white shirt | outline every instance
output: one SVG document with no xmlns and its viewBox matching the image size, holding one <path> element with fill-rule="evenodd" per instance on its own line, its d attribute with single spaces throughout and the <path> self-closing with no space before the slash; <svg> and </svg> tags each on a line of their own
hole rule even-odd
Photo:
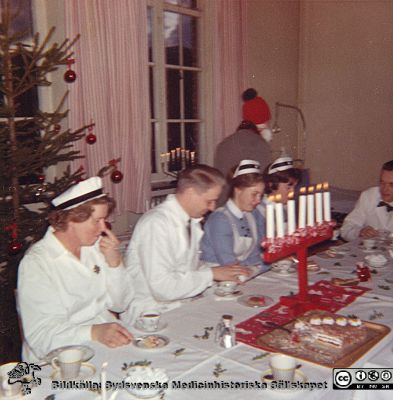
<svg viewBox="0 0 393 400">
<path fill-rule="evenodd" d="M 138 222 L 127 250 L 126 259 L 127 268 L 132 277 L 136 289 L 137 305 L 144 301 L 145 307 L 163 306 L 167 308 L 168 303 L 173 303 L 179 300 L 194 296 L 200 293 L 213 283 L 213 275 L 211 269 L 200 269 L 199 258 L 199 242 L 203 234 L 198 219 L 191 220 L 191 241 L 186 228 L 191 219 L 178 202 L 175 195 L 169 195 L 164 202 L 144 214 Z"/>
<path fill-rule="evenodd" d="M 362 192 L 359 199 L 356 204 L 354 210 L 345 218 L 344 223 L 341 229 L 341 236 L 346 240 L 351 241 L 357 239 L 361 229 L 367 226 L 370 226 L 377 230 L 385 230 L 393 232 L 393 212 L 387 212 L 386 207 L 376 207 L 381 200 L 380 190 L 379 187 L 372 187 Z"/>
<path fill-rule="evenodd" d="M 98 248 L 98 241 L 94 246 L 82 247 L 80 260 L 67 250 L 53 234 L 53 228 L 49 228 L 44 237 L 30 248 L 20 263 L 18 281 L 18 298 L 25 339 L 27 343 L 24 347 L 24 359 L 31 362 L 44 357 L 49 351 L 65 345 L 80 344 L 91 339 L 91 325 L 115 321 L 114 317 L 108 310 L 120 312 L 125 310 L 133 297 L 133 289 L 123 264 L 116 268 L 110 268 L 107 264 L 103 255 Z"/>
</svg>

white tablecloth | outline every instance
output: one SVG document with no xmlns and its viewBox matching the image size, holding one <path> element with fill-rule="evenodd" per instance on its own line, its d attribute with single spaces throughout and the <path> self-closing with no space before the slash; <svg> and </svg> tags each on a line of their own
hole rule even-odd
<svg viewBox="0 0 393 400">
<path fill-rule="evenodd" d="M 261 382 L 261 376 L 268 368 L 268 356 L 258 359 L 253 359 L 265 352 L 241 343 L 226 351 L 214 342 L 214 331 L 210 331 L 209 339 L 200 339 L 193 337 L 203 335 L 206 327 L 215 327 L 223 314 L 232 314 L 235 325 L 262 310 L 247 307 L 234 300 L 224 300 L 214 295 L 214 288 L 210 288 L 197 300 L 184 303 L 181 307 L 163 315 L 163 321 L 168 323 L 168 327 L 160 333 L 171 339 L 169 345 L 159 350 L 141 350 L 132 345 L 114 349 L 110 349 L 98 343 L 88 343 L 95 351 L 95 355 L 90 362 L 96 366 L 98 372 L 90 379 L 98 381 L 100 368 L 104 361 L 108 362 L 108 379 L 120 383 L 126 374 L 122 369 L 123 364 L 144 360 L 152 361 L 152 366 L 165 369 L 171 381 L 179 381 L 183 383 L 212 381 L 241 382 Z M 308 382 L 327 382 L 328 389 L 289 391 L 274 391 L 270 389 L 170 389 L 165 392 L 165 400 L 220 399 L 301 399 L 316 399 L 387 398 L 389 391 L 374 391 L 362 392 L 332 389 L 332 369 L 301 361 L 302 366 L 300 370 L 306 375 Z M 345 315 L 356 314 L 362 319 L 383 324 L 393 328 L 393 284 L 389 283 L 393 273 L 393 263 L 391 259 L 386 267 L 377 270 L 372 275 L 372 280 L 361 284 L 372 289 L 345 308 L 337 312 Z M 366 254 L 355 243 L 343 245 L 350 250 L 341 258 L 326 258 L 325 254 L 311 257 L 322 269 L 316 273 L 309 273 L 309 283 L 324 279 L 329 280 L 333 277 L 354 277 L 355 263 L 363 260 Z M 246 283 L 240 289 L 246 294 L 261 294 L 271 296 L 276 303 L 280 296 L 297 291 L 297 273 L 285 276 L 270 271 Z M 94 399 L 98 394 L 84 390 L 59 390 L 51 388 L 51 368 L 47 366 L 36 375 L 43 377 L 42 385 L 32 389 L 32 393 L 24 399 L 42 399 L 51 394 L 55 394 L 55 400 L 78 399 Z M 353 366 L 393 367 L 392 332 L 357 362 Z M 218 377 L 213 376 L 213 372 L 218 362 L 225 371 Z M 119 392 L 117 399 L 130 399 L 134 398 L 124 390 Z M 128 327 L 137 336 L 143 334 L 132 327 Z M 179 349 L 185 349 L 180 355 L 173 354 Z"/>
</svg>

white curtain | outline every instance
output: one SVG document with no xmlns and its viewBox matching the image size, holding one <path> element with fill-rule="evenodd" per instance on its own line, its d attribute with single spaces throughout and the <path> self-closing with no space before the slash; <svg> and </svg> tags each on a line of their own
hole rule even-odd
<svg viewBox="0 0 393 400">
<path fill-rule="evenodd" d="M 116 200 L 118 213 L 125 211 L 143 212 L 150 193 L 150 145 L 147 52 L 147 13 L 145 0 L 68 0 L 64 2 L 66 21 L 66 37 L 73 38 L 80 32 L 81 37 L 74 47 L 76 62 L 73 67 L 77 74 L 77 80 L 69 86 L 69 127 L 75 129 L 93 120 L 95 124 L 94 131 L 98 141 L 92 146 L 82 140 L 74 145 L 87 159 L 73 162 L 74 170 L 83 164 L 89 177 L 113 159 L 121 157 L 119 168 L 125 177 L 120 184 L 113 184 L 107 176 L 104 187 Z M 235 131 L 241 120 L 241 93 L 246 87 L 246 43 L 245 39 L 246 1 L 238 0 L 207 0 L 205 12 L 212 26 L 213 59 L 209 61 L 213 67 L 213 119 L 214 145 Z"/>
<path fill-rule="evenodd" d="M 213 86 L 214 122 L 213 131 L 215 135 L 215 145 L 219 142 L 226 136 L 232 134 L 240 123 L 242 118 L 242 114 L 241 109 L 242 105 L 241 94 L 246 89 L 247 79 L 246 50 L 247 52 L 246 31 L 247 1 L 241 0 L 215 0 L 206 2 L 207 9 L 206 12 L 213 16 L 213 58 L 212 62 L 213 66 Z"/>
<path fill-rule="evenodd" d="M 76 63 L 72 66 L 77 74 L 77 80 L 69 85 L 69 128 L 75 129 L 89 123 L 92 119 L 95 124 L 93 132 L 97 137 L 97 142 L 91 146 L 81 139 L 74 147 L 86 156 L 86 160 L 78 160 L 73 163 L 73 168 L 77 169 L 80 165 L 84 166 L 88 176 L 93 176 L 112 159 L 122 158 L 117 168 L 125 175 L 121 184 L 113 184 L 109 177 L 105 177 L 105 189 L 116 201 L 118 214 L 124 211 L 143 212 L 146 200 L 150 197 L 150 148 L 147 52 L 147 13 L 145 0 L 68 0 L 64 2 L 66 22 L 66 36 L 71 39 L 80 33 L 81 37 L 74 47 Z"/>
</svg>

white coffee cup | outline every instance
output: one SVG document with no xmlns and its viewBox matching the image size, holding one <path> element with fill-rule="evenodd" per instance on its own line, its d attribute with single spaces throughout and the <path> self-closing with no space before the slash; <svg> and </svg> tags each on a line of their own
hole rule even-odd
<svg viewBox="0 0 393 400">
<path fill-rule="evenodd" d="M 222 281 L 218 283 L 218 287 L 221 292 L 225 294 L 231 294 L 235 292 L 237 288 L 237 283 L 233 281 Z"/>
<path fill-rule="evenodd" d="M 273 376 L 275 380 L 293 381 L 296 369 L 296 359 L 286 355 L 282 354 L 273 354 L 270 358 L 270 365 Z"/>
<path fill-rule="evenodd" d="M 363 245 L 366 250 L 370 250 L 374 247 L 376 243 L 375 239 L 363 239 Z"/>
<path fill-rule="evenodd" d="M 64 379 L 72 379 L 77 378 L 80 372 L 83 356 L 83 351 L 79 349 L 67 349 L 59 353 L 58 356 L 53 358 L 51 362 L 53 368 L 60 371 L 60 376 Z"/>
<path fill-rule="evenodd" d="M 292 267 L 293 263 L 291 260 L 287 259 L 282 259 L 284 260 L 281 260 L 276 263 L 277 269 L 281 270 L 279 271 L 287 272 Z"/>
<path fill-rule="evenodd" d="M 15 396 L 21 393 L 21 388 L 22 386 L 20 382 L 11 383 L 9 383 L 9 378 L 11 382 L 14 380 L 7 374 L 10 372 L 19 364 L 16 362 L 12 362 L 10 363 L 4 364 L 0 366 L 0 398 L 5 398 Z"/>
<path fill-rule="evenodd" d="M 160 316 L 161 318 L 161 313 L 156 310 L 150 310 L 144 312 L 140 314 L 139 321 L 140 324 L 143 329 L 150 332 L 153 332 L 157 330 L 159 326 Z"/>
</svg>

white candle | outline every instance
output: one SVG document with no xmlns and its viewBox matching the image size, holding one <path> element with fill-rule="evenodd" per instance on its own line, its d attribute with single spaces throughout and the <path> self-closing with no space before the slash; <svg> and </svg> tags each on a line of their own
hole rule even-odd
<svg viewBox="0 0 393 400">
<path fill-rule="evenodd" d="M 324 193 L 323 191 L 323 202 L 324 216 L 324 220 L 327 221 L 331 221 L 331 201 L 329 189 L 329 185 L 327 182 L 323 184 Z"/>
<path fill-rule="evenodd" d="M 288 215 L 288 235 L 290 235 L 294 233 L 296 227 L 295 212 L 295 200 L 293 199 L 294 193 L 290 192 L 288 195 L 287 209 Z"/>
<path fill-rule="evenodd" d="M 315 187 L 311 186 L 308 188 L 307 203 L 307 226 L 313 226 L 315 221 L 314 220 L 314 203 L 315 199 L 314 192 L 314 188 Z"/>
<path fill-rule="evenodd" d="M 269 201 L 266 206 L 266 227 L 267 225 L 266 232 L 266 236 L 269 240 L 274 238 L 275 227 L 274 220 L 274 203 L 272 203 L 272 202 L 274 198 L 273 196 L 270 196 L 268 200 L 270 200 Z"/>
<path fill-rule="evenodd" d="M 323 222 L 323 214 L 322 195 L 321 191 L 322 187 L 322 184 L 318 184 L 316 187 L 317 192 L 315 193 L 315 197 L 316 223 L 319 224 Z"/>
<path fill-rule="evenodd" d="M 102 364 L 101 371 L 101 398 L 102 400 L 106 400 L 107 399 L 106 386 L 106 370 L 108 363 L 109 362 L 105 362 Z"/>
<path fill-rule="evenodd" d="M 283 205 L 281 201 L 281 195 L 279 194 L 275 196 L 275 200 L 276 204 L 275 205 L 276 225 L 277 237 L 284 237 L 284 218 Z"/>
<path fill-rule="evenodd" d="M 306 192 L 306 188 L 304 187 L 303 186 L 300 190 L 299 203 L 299 214 L 298 227 L 301 229 L 305 228 L 306 224 L 306 198 L 305 194 Z"/>
</svg>

